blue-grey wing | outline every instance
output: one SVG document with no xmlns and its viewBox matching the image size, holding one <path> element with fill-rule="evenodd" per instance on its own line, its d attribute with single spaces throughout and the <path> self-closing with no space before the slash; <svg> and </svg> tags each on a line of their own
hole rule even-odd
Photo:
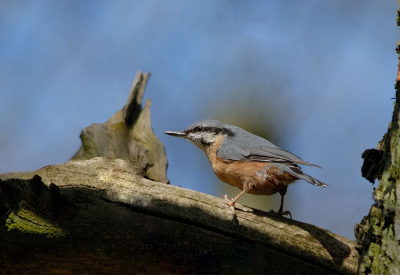
<svg viewBox="0 0 400 275">
<path fill-rule="evenodd" d="M 311 166 L 320 167 L 319 166 L 309 163 L 303 160 L 297 156 L 285 150 L 275 146 L 275 145 L 264 139 L 254 142 L 254 140 L 231 140 L 227 139 L 222 142 L 217 154 L 221 158 L 229 161 L 246 160 L 263 162 L 267 162 L 287 164 L 294 164 L 307 165 Z M 262 142 L 266 146 L 257 146 Z"/>
<path fill-rule="evenodd" d="M 250 155 L 250 151 L 246 148 L 242 147 L 230 146 L 224 146 L 224 144 L 221 144 L 220 148 L 218 150 L 217 154 L 220 158 L 228 161 L 232 161 L 243 160 L 245 157 Z"/>
<path fill-rule="evenodd" d="M 235 131 L 235 136 L 231 137 L 226 137 L 222 142 L 218 150 L 217 155 L 221 158 L 229 161 L 233 161 L 242 160 L 250 155 L 250 149 L 257 146 L 263 145 L 272 146 L 276 146 L 268 141 L 260 137 L 247 132 L 240 128 L 231 126 Z"/>
<path fill-rule="evenodd" d="M 232 126 L 229 126 L 234 129 L 235 135 L 231 137 L 226 137 L 222 142 L 218 150 L 217 155 L 221 158 L 230 161 L 245 160 L 267 162 L 287 164 L 299 164 L 319 167 L 319 166 L 306 162 L 297 156 L 287 151 L 276 146 L 272 143 L 265 139 L 247 132 L 240 128 Z"/>
<path fill-rule="evenodd" d="M 321 167 L 310 163 L 303 160 L 299 157 L 285 150 L 278 147 L 264 146 L 259 147 L 251 148 L 248 156 L 245 156 L 246 159 L 253 161 L 271 162 L 275 163 L 292 164 L 297 164 L 304 165 L 313 166 L 321 168 Z"/>
</svg>

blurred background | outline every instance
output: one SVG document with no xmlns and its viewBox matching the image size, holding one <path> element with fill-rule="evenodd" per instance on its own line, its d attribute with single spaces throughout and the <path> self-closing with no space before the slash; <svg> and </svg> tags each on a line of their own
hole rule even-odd
<svg viewBox="0 0 400 275">
<path fill-rule="evenodd" d="M 216 1 L 212 0 L 196 1 L 171 0 L 167 1 L 0 1 L 0 173 L 15 171 L 32 171 L 47 165 L 67 162 L 76 152 L 81 144 L 79 137 L 81 130 L 93 123 L 104 122 L 125 104 L 133 80 L 138 70 L 152 73 L 145 95 L 152 100 L 152 123 L 155 132 L 165 145 L 169 163 L 168 176 L 172 184 L 222 197 L 226 194 L 233 198 L 240 191 L 220 182 L 214 174 L 204 153 L 187 141 L 164 135 L 165 130 L 181 130 L 200 120 L 209 118 L 222 120 L 262 136 L 308 161 L 324 168 L 303 167 L 305 172 L 329 184 L 329 188 L 322 189 L 301 181 L 290 186 L 285 201 L 285 210 L 290 210 L 295 220 L 314 224 L 354 240 L 353 227 L 367 214 L 372 203 L 372 185 L 361 177 L 362 153 L 366 148 L 375 148 L 385 132 L 391 119 L 398 57 L 394 50 L 399 37 L 396 21 L 397 1 Z M 266 210 L 279 208 L 279 195 L 267 196 L 245 195 L 238 203 Z"/>
</svg>

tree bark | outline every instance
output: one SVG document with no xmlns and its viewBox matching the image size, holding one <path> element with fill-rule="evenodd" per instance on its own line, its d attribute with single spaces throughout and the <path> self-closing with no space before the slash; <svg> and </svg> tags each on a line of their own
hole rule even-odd
<svg viewBox="0 0 400 275">
<path fill-rule="evenodd" d="M 387 132 L 379 143 L 376 149 L 372 149 L 366 150 L 363 154 L 364 162 L 362 170 L 362 175 L 374 184 L 375 178 L 380 180 L 379 186 L 375 189 L 373 195 L 375 202 L 372 206 L 369 213 L 355 229 L 357 241 L 361 246 L 360 253 L 359 274 L 400 274 L 400 205 L 399 201 L 400 195 L 400 130 L 399 126 L 400 122 L 400 55 L 399 54 L 399 66 L 398 74 L 396 78 L 396 101 L 394 107 L 392 121 L 389 126 Z M 397 25 L 400 26 L 399 21 L 399 17 L 400 11 L 398 11 L 397 20 Z M 396 50 L 400 54 L 400 50 L 399 45 Z"/>
<path fill-rule="evenodd" d="M 231 223 L 232 215 L 229 208 L 222 199 L 190 190 L 149 180 L 140 175 L 141 168 L 132 161 L 97 157 L 89 160 L 73 160 L 64 164 L 48 166 L 34 172 L 0 174 L 0 268 L 2 274 L 179 274 L 356 274 L 359 253 L 355 250 L 356 244 L 352 241 L 315 226 L 288 219 L 237 204 L 238 225 Z"/>
</svg>

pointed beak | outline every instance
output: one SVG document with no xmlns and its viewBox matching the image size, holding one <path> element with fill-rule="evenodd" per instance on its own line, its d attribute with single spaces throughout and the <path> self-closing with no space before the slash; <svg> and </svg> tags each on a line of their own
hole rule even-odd
<svg viewBox="0 0 400 275">
<path fill-rule="evenodd" d="M 183 138 L 187 137 L 187 134 L 185 132 L 181 131 L 166 131 L 165 134 L 177 137 L 183 137 Z"/>
</svg>

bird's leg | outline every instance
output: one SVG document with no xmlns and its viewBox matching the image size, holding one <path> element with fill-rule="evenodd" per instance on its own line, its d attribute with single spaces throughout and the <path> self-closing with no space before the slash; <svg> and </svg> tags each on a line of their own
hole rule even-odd
<svg viewBox="0 0 400 275">
<path fill-rule="evenodd" d="M 227 195 L 223 196 L 225 197 L 225 201 L 227 205 L 228 205 L 232 212 L 233 216 L 232 223 L 238 223 L 237 217 L 236 215 L 235 204 L 238 199 L 245 193 L 246 193 L 246 189 L 243 190 L 243 191 L 239 193 L 236 197 L 231 200 L 229 200 Z"/>
<path fill-rule="evenodd" d="M 281 194 L 281 200 L 280 207 L 278 211 L 278 213 L 282 213 L 283 211 L 284 196 L 284 195 Z"/>
<path fill-rule="evenodd" d="M 235 214 L 235 207 L 234 207 L 237 200 L 245 193 L 246 193 L 246 190 L 243 190 L 243 191 L 239 193 L 236 197 L 231 200 L 229 200 L 227 195 L 223 196 L 225 197 L 225 201 L 226 203 Z"/>
<path fill-rule="evenodd" d="M 280 207 L 277 213 L 275 213 L 281 216 L 285 215 L 289 215 L 291 220 L 292 218 L 292 216 L 290 212 L 288 211 L 283 211 L 283 209 L 284 197 L 287 191 L 287 186 L 286 186 L 279 191 L 279 192 L 281 196 L 281 202 Z"/>
</svg>

